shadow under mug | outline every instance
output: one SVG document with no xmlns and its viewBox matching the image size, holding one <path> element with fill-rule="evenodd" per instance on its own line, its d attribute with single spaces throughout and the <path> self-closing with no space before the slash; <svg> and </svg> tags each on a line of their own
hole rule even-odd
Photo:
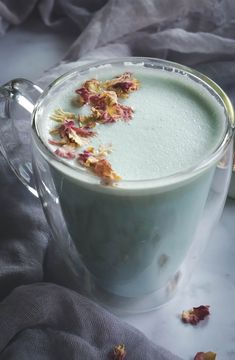
<svg viewBox="0 0 235 360">
<path fill-rule="evenodd" d="M 213 153 L 196 166 L 168 177 L 154 180 L 123 182 L 120 187 L 101 186 L 96 178 L 93 183 L 86 182 L 86 173 L 78 175 L 78 171 L 62 161 L 45 146 L 37 130 L 37 125 L 43 109 L 55 93 L 76 79 L 78 74 L 88 78 L 90 65 L 84 65 L 74 69 L 57 79 L 44 91 L 30 81 L 22 79 L 13 80 L 0 88 L 0 125 L 1 151 L 16 174 L 33 194 L 40 197 L 45 214 L 57 243 L 69 247 L 72 240 L 78 250 L 77 269 L 83 277 L 83 293 L 115 312 L 138 312 L 150 310 L 166 302 L 185 284 L 204 248 L 207 240 L 222 211 L 226 197 L 232 168 L 232 139 L 234 123 L 233 108 L 227 96 L 214 82 L 198 72 L 178 64 L 162 60 L 147 58 L 121 58 L 92 63 L 92 70 L 108 63 L 118 67 L 128 61 L 134 64 L 142 63 L 146 67 L 163 71 L 173 71 L 198 83 L 206 89 L 224 109 L 224 132 L 222 141 Z M 31 133 L 32 142 L 25 144 L 26 136 L 21 142 L 19 127 L 23 120 L 19 120 L 19 109 L 15 110 L 16 103 L 32 114 Z"/>
</svg>

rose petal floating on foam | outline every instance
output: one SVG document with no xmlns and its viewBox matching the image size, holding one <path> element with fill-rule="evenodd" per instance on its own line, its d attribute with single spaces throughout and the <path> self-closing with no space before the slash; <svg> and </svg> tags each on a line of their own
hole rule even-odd
<svg viewBox="0 0 235 360">
<path fill-rule="evenodd" d="M 87 104 L 91 106 L 92 113 L 85 117 L 81 117 L 80 119 L 82 123 L 100 122 L 101 123 L 111 123 L 117 121 L 118 119 L 129 120 L 132 118 L 133 112 L 133 108 L 118 103 L 118 96 L 123 98 L 128 97 L 129 93 L 138 89 L 139 88 L 139 84 L 138 80 L 134 79 L 131 73 L 126 72 L 122 75 L 116 78 L 107 81 L 103 83 L 95 79 L 90 80 L 85 82 L 82 87 L 76 90 L 76 92 L 80 97 L 80 101 L 81 105 Z"/>
<path fill-rule="evenodd" d="M 107 90 L 115 91 L 118 97 L 125 98 L 127 98 L 131 92 L 138 90 L 140 86 L 140 82 L 136 79 L 134 78 L 132 73 L 128 72 L 126 72 L 121 75 L 114 78 L 115 79 L 108 80 L 104 82 L 103 87 Z"/>
<path fill-rule="evenodd" d="M 80 164 L 88 168 L 96 175 L 101 179 L 102 183 L 111 185 L 115 182 L 118 182 L 121 178 L 112 168 L 112 167 L 108 160 L 105 158 L 111 150 L 110 151 L 110 147 L 101 147 L 97 150 L 93 149 L 95 148 L 89 147 L 91 148 L 88 148 L 78 155 L 78 160 Z"/>
<path fill-rule="evenodd" d="M 75 158 L 75 156 L 76 156 L 74 151 L 72 150 L 67 149 L 63 147 L 56 149 L 54 153 L 58 156 L 62 158 L 70 160 Z"/>
<path fill-rule="evenodd" d="M 73 120 L 67 119 L 60 125 L 60 126 L 53 129 L 50 132 L 51 135 L 59 135 L 62 140 L 61 141 L 57 141 L 49 140 L 49 143 L 53 145 L 62 145 L 66 144 L 75 146 L 80 147 L 86 144 L 88 142 L 83 138 L 87 138 L 95 136 L 96 133 L 90 130 L 81 128 L 75 126 L 75 122 Z"/>
<path fill-rule="evenodd" d="M 62 124 L 51 130 L 50 135 L 60 137 L 47 140 L 50 144 L 59 147 L 54 153 L 62 158 L 71 159 L 77 158 L 80 164 L 90 169 L 96 175 L 100 177 L 102 183 L 110 185 L 122 179 L 112 168 L 111 164 L 106 158 L 112 149 L 102 146 L 97 151 L 91 146 L 76 156 L 73 149 L 82 147 L 87 144 L 89 139 L 97 134 L 91 130 L 97 123 L 102 124 L 113 123 L 119 120 L 129 121 L 132 118 L 134 110 L 129 106 L 124 105 L 118 102 L 118 97 L 123 98 L 127 98 L 131 92 L 138 90 L 140 85 L 139 81 L 133 77 L 133 73 L 127 72 L 114 78 L 103 82 L 96 79 L 86 80 L 80 88 L 74 91 L 79 95 L 78 101 L 80 106 L 87 104 L 91 107 L 91 111 L 89 115 L 83 115 L 65 111 L 62 109 L 56 109 L 50 118 Z M 77 127 L 75 121 L 79 122 Z"/>
<path fill-rule="evenodd" d="M 63 109 L 59 108 L 60 109 L 56 109 L 52 115 L 50 117 L 51 119 L 56 121 L 58 122 L 62 122 L 66 120 L 67 119 L 75 119 L 76 117 L 75 113 L 69 112 L 64 111 Z"/>
</svg>

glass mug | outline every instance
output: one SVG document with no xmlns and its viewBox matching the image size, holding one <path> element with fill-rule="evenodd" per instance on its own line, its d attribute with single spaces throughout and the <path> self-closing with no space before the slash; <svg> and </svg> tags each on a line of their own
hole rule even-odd
<svg viewBox="0 0 235 360">
<path fill-rule="evenodd" d="M 234 200 L 235 198 L 235 150 L 234 152 L 233 163 L 232 168 L 232 172 L 230 184 L 228 192 L 229 197 L 233 198 Z M 234 149 L 235 147 L 235 142 L 234 144 Z"/>
<path fill-rule="evenodd" d="M 1 151 L 20 180 L 36 195 L 40 197 L 45 214 L 54 236 L 59 244 L 69 244 L 72 240 L 79 253 L 77 269 L 82 274 L 85 294 L 115 312 L 137 312 L 150 310 L 169 300 L 186 282 L 205 246 L 206 242 L 222 211 L 226 197 L 231 174 L 233 149 L 232 140 L 234 121 L 233 108 L 227 96 L 214 82 L 198 72 L 178 64 L 162 60 L 147 58 L 119 58 L 80 66 L 58 78 L 44 91 L 28 80 L 18 79 L 11 81 L 0 89 Z M 115 67 L 128 62 L 163 71 L 175 71 L 181 76 L 186 76 L 206 89 L 224 109 L 224 125 L 225 131 L 221 142 L 215 151 L 198 165 L 174 175 L 154 180 L 134 181 L 121 181 L 122 187 L 101 186 L 96 178 L 93 183 L 86 182 L 86 171 L 78 176 L 79 170 L 72 167 L 69 163 L 65 163 L 47 148 L 40 137 L 37 125 L 45 107 L 59 90 L 76 79 L 79 75 L 90 78 L 89 68 L 94 69 L 108 63 Z M 19 133 L 22 126 L 19 120 L 19 105 L 32 115 L 31 130 L 31 150 L 23 151 Z M 14 154 L 17 147 L 17 158 Z"/>
</svg>

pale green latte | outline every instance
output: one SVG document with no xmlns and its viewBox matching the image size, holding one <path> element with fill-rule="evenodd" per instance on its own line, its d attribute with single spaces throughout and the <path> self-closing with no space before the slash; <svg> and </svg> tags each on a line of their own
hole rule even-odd
<svg viewBox="0 0 235 360">
<path fill-rule="evenodd" d="M 223 134 L 223 126 L 221 120 L 223 116 L 223 109 L 203 87 L 202 85 L 196 84 L 186 76 L 177 73 L 143 68 L 142 66 L 128 66 L 121 68 L 115 68 L 105 67 L 101 69 L 90 71 L 90 79 L 95 78 L 105 80 L 121 74 L 125 71 L 131 71 L 140 82 L 140 89 L 130 94 L 129 98 L 119 101 L 134 108 L 133 120 L 126 122 L 120 120 L 113 124 L 100 125 L 96 126 L 97 136 L 89 143 L 97 147 L 101 144 L 111 144 L 114 152 L 108 157 L 113 167 L 121 176 L 125 180 L 135 180 L 152 179 L 167 176 L 179 172 L 196 165 L 213 152 L 218 145 Z M 83 80 L 78 77 L 77 81 L 73 81 L 73 85 L 68 85 L 57 93 L 44 111 L 43 120 L 40 126 L 45 142 L 49 137 L 48 130 L 57 124 L 49 118 L 56 108 L 61 108 L 66 111 L 74 112 L 78 114 L 88 114 L 91 108 L 87 105 L 80 108 L 73 106 L 71 100 L 75 95 L 74 90 L 82 85 Z"/>
</svg>

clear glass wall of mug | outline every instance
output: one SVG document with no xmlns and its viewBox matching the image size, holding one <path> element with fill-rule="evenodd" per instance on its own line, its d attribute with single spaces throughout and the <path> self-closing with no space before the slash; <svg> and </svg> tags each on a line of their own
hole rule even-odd
<svg viewBox="0 0 235 360">
<path fill-rule="evenodd" d="M 48 149 L 40 133 L 40 120 L 44 115 L 44 110 L 56 94 L 67 85 L 77 81 L 78 75 L 85 79 L 90 79 L 90 65 L 84 65 L 64 75 L 51 84 L 45 91 L 26 80 L 16 79 L 3 86 L 0 91 L 1 143 L 2 152 L 17 175 L 32 192 L 40 197 L 46 217 L 59 246 L 69 246 L 71 240 L 75 245 L 80 256 L 76 267 L 84 279 L 84 293 L 93 299 L 116 312 L 121 311 L 144 311 L 152 309 L 168 300 L 184 285 L 202 252 L 212 230 L 222 211 L 226 197 L 232 168 L 232 139 L 234 123 L 233 108 L 227 96 L 214 82 L 195 71 L 177 64 L 157 59 L 137 58 L 126 58 L 98 62 L 92 65 L 93 71 L 107 63 L 118 69 L 126 63 L 164 72 L 177 72 L 178 76 L 187 77 L 198 86 L 203 86 L 223 110 L 223 134 L 217 148 L 198 165 L 164 178 L 139 181 L 121 181 L 119 186 L 103 186 L 95 176 L 92 181 L 86 171 L 81 171 L 60 159 Z M 16 144 L 20 141 L 15 131 L 10 131 L 12 127 L 17 129 L 19 122 L 15 109 L 18 104 L 32 114 L 32 148 L 22 152 L 21 158 L 15 158 L 12 143 Z"/>
</svg>

